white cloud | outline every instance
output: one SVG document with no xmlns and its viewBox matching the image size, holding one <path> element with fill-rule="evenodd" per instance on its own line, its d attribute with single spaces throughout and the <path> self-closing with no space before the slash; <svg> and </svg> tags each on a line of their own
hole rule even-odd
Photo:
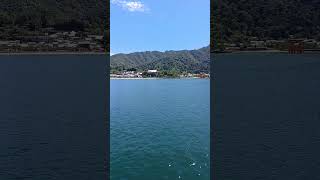
<svg viewBox="0 0 320 180">
<path fill-rule="evenodd" d="M 145 12 L 149 10 L 141 1 L 134 1 L 118 0 L 111 0 L 111 3 L 122 7 L 122 8 L 131 12 Z"/>
</svg>

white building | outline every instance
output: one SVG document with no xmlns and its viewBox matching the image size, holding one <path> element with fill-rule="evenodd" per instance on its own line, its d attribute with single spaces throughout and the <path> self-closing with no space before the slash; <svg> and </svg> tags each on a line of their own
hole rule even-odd
<svg viewBox="0 0 320 180">
<path fill-rule="evenodd" d="M 157 73 L 159 71 L 155 70 L 149 70 L 146 72 L 151 73 Z"/>
</svg>

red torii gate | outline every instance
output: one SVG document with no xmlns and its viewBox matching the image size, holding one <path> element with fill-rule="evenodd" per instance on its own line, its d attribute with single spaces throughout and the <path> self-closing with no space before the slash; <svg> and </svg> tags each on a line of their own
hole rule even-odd
<svg viewBox="0 0 320 180">
<path fill-rule="evenodd" d="M 288 42 L 288 53 L 291 54 L 300 54 L 304 53 L 304 46 L 303 39 L 289 39 Z"/>
</svg>

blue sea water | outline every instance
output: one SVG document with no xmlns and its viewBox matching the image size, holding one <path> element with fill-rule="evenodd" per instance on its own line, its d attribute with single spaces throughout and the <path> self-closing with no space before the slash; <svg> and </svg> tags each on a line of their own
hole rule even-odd
<svg viewBox="0 0 320 180">
<path fill-rule="evenodd" d="M 106 162 L 107 142 L 106 108 L 107 104 L 106 99 L 107 92 L 106 83 L 106 68 L 107 61 L 105 56 L 95 55 L 27 55 L 11 56 L 0 55 L 0 180 L 93 180 L 104 180 L 107 176 Z"/>
<path fill-rule="evenodd" d="M 110 87 L 110 102 L 111 154 L 110 170 L 111 172 L 111 180 L 158 180 L 167 179 L 208 180 L 210 175 L 209 170 L 209 157 L 210 151 L 209 147 L 210 139 L 210 107 L 209 103 L 210 91 L 210 81 L 207 79 L 159 79 L 155 80 L 111 80 Z"/>
<path fill-rule="evenodd" d="M 214 61 L 215 83 L 215 116 L 213 122 L 214 141 L 213 150 L 214 158 L 213 165 L 213 179 L 251 180 L 256 179 L 263 180 L 288 179 L 292 180 L 311 179 L 320 179 L 320 133 L 319 129 L 320 125 L 320 53 L 295 54 L 279 53 L 233 53 L 231 54 L 219 54 L 213 55 Z"/>
</svg>

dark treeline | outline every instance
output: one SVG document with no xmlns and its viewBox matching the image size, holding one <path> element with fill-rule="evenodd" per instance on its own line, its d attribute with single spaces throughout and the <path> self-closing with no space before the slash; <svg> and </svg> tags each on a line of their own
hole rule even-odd
<svg viewBox="0 0 320 180">
<path fill-rule="evenodd" d="M 245 42 L 250 37 L 256 37 L 261 40 L 272 39 L 278 40 L 287 38 L 291 35 L 300 38 L 311 38 L 320 40 L 320 1 L 316 0 L 213 0 L 212 8 L 213 18 L 213 33 L 214 42 L 224 41 L 225 42 Z"/>
<path fill-rule="evenodd" d="M 107 0 L 2 0 L 0 4 L 0 39 L 9 39 L 19 35 L 26 35 L 35 34 L 42 28 L 52 27 L 62 31 L 71 31 L 71 30 L 88 32 L 94 34 L 101 34 L 105 33 L 105 30 L 108 25 L 107 16 L 107 11 L 108 5 Z"/>
</svg>

